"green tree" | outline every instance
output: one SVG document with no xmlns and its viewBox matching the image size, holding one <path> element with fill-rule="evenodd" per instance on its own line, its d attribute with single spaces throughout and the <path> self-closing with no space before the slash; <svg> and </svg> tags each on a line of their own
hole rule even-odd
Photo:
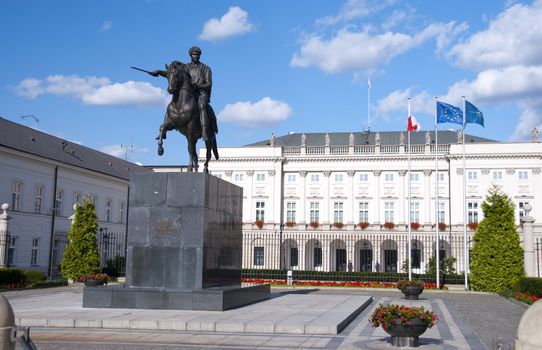
<svg viewBox="0 0 542 350">
<path fill-rule="evenodd" d="M 474 244 L 471 255 L 472 259 L 470 266 L 471 276 L 471 285 L 474 290 L 493 292 L 499 293 L 513 286 L 524 274 L 524 254 L 516 228 L 514 220 L 514 205 L 511 199 L 496 186 L 491 186 L 482 207 L 485 217 L 477 227 L 474 237 Z"/>
<path fill-rule="evenodd" d="M 96 242 L 96 236 L 98 228 L 97 217 L 95 213 L 95 208 L 91 201 L 85 200 L 83 204 L 76 207 L 74 223 L 68 235 L 69 242 L 67 245 L 61 265 L 61 273 L 63 277 L 76 281 L 81 276 L 99 272 L 100 260 Z"/>
<path fill-rule="evenodd" d="M 440 264 L 439 275 L 441 276 L 449 274 L 455 274 L 456 271 L 454 266 L 456 262 L 456 258 L 454 257 L 442 258 L 444 257 L 439 257 L 439 266 Z M 426 273 L 429 275 L 436 276 L 436 256 L 432 256 L 427 263 Z"/>
</svg>

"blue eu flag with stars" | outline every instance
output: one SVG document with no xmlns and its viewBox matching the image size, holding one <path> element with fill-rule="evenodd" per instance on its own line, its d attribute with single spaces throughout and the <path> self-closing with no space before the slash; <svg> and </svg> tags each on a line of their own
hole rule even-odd
<svg viewBox="0 0 542 350">
<path fill-rule="evenodd" d="M 484 127 L 484 122 L 483 113 L 475 106 L 471 103 L 469 101 L 465 100 L 465 107 L 466 123 L 476 123 Z"/>
<path fill-rule="evenodd" d="M 450 123 L 463 124 L 463 114 L 462 110 L 458 107 L 439 101 L 437 104 L 437 124 L 442 123 L 446 123 L 446 122 Z"/>
</svg>

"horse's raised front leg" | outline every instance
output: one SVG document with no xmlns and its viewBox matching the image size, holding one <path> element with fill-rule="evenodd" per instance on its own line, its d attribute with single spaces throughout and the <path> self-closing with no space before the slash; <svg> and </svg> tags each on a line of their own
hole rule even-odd
<svg viewBox="0 0 542 350">
<path fill-rule="evenodd" d="M 158 155 L 161 156 L 162 156 L 164 152 L 163 143 L 163 139 L 165 139 L 166 134 L 167 130 L 166 129 L 165 124 L 160 125 L 159 134 L 157 138 L 158 140 Z"/>
</svg>

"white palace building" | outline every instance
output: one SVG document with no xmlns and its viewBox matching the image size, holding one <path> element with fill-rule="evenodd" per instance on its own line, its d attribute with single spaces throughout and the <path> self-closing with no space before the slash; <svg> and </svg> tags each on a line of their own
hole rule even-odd
<svg viewBox="0 0 542 350">
<path fill-rule="evenodd" d="M 461 134 L 450 131 L 438 132 L 438 174 L 435 165 L 435 132 L 412 133 L 409 153 L 405 132 L 292 133 L 246 146 L 219 148 L 220 160 L 209 163 L 211 174 L 243 187 L 243 269 L 283 269 L 325 271 L 401 271 L 408 256 L 408 153 L 411 159 L 411 188 L 412 267 L 415 273 L 424 273 L 429 260 L 436 252 L 436 229 L 439 229 L 439 254 L 442 259 L 454 257 L 457 272 L 464 272 L 464 207 L 467 211 L 467 248 L 471 248 L 471 241 L 476 223 L 483 219 L 481 205 L 489 187 L 496 183 L 515 202 L 517 231 L 523 241 L 523 227 L 520 220 L 527 202 L 534 208 L 528 215 L 534 218 L 534 235 L 537 261 L 535 275 L 539 276 L 542 263 L 542 146 L 535 132 L 530 142 L 502 142 L 466 135 L 464 172 Z M 95 202 L 100 226 L 99 239 L 105 243 L 120 235 L 114 251 L 102 252 L 105 258 L 123 255 L 129 199 L 129 176 L 136 171 L 179 171 L 179 167 L 143 167 L 0 118 L 0 204 L 7 203 L 8 208 L 0 210 L 0 226 L 9 220 L 9 229 L 0 230 L 0 266 L 11 266 L 42 271 L 51 277 L 58 276 L 58 267 L 65 248 L 74 205 L 88 195 Z M 466 204 L 463 203 L 463 176 L 466 176 Z M 435 195 L 438 176 L 438 203 Z M 202 159 L 206 150 L 199 150 Z"/>
<path fill-rule="evenodd" d="M 343 133 L 293 133 L 241 147 L 220 147 L 220 160 L 210 162 L 210 173 L 242 187 L 244 191 L 243 216 L 243 268 L 280 269 L 331 271 L 401 271 L 408 254 L 408 150 L 406 132 L 347 132 Z M 529 202 L 533 208 L 529 215 L 535 218 L 534 235 L 539 245 L 542 237 L 542 147 L 535 130 L 531 142 L 500 142 L 465 134 L 465 170 L 463 163 L 462 132 L 438 131 L 438 173 L 436 169 L 434 132 L 411 133 L 411 189 L 412 268 L 415 273 L 424 273 L 428 259 L 435 254 L 436 230 L 435 223 L 438 217 L 440 259 L 456 257 L 455 268 L 460 273 L 464 271 L 464 216 L 469 224 L 466 231 L 469 251 L 476 223 L 483 219 L 482 204 L 488 188 L 495 184 L 513 199 L 516 207 L 516 225 L 521 239 L 523 229 L 519 219 L 525 214 L 523 207 Z M 466 176 L 466 204 L 464 200 L 463 176 Z M 438 199 L 435 194 L 438 181 Z M 540 259 L 537 265 L 540 274 Z"/>
</svg>

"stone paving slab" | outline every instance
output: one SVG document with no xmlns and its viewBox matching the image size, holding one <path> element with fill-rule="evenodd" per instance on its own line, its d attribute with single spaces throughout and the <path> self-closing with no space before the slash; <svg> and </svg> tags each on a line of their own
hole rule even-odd
<svg viewBox="0 0 542 350">
<path fill-rule="evenodd" d="M 287 293 L 275 295 L 272 299 L 236 309 L 221 311 L 156 310 L 110 309 L 82 308 L 82 292 L 67 291 L 58 293 L 14 298 L 10 300 L 15 313 L 17 326 L 57 328 L 82 328 L 149 330 L 177 330 L 195 332 L 219 332 L 281 334 L 327 334 L 331 335 L 339 333 L 372 302 L 372 296 L 348 295 L 332 295 Z"/>
</svg>

